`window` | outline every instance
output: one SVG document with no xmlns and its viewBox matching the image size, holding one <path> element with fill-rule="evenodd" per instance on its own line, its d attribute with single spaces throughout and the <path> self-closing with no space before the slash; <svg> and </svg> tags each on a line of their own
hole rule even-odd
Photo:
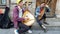
<svg viewBox="0 0 60 34">
<path fill-rule="evenodd" d="M 0 8 L 5 8 L 6 4 L 6 1 L 8 0 L 0 0 Z"/>
<path fill-rule="evenodd" d="M 6 5 L 6 0 L 0 0 L 0 5 Z"/>
</svg>

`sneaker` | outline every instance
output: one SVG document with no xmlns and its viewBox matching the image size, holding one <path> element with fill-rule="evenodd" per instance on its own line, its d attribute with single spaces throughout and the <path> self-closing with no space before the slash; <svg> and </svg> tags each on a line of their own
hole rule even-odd
<svg viewBox="0 0 60 34">
<path fill-rule="evenodd" d="M 33 32 L 30 30 L 26 31 L 31 34 Z"/>
<path fill-rule="evenodd" d="M 19 34 L 17 29 L 15 29 L 14 32 L 15 34 Z"/>
<path fill-rule="evenodd" d="M 47 28 L 43 25 L 42 24 L 42 28 L 46 29 Z"/>
<path fill-rule="evenodd" d="M 47 30 L 45 26 L 43 24 L 42 27 L 45 33 L 47 32 Z"/>
</svg>

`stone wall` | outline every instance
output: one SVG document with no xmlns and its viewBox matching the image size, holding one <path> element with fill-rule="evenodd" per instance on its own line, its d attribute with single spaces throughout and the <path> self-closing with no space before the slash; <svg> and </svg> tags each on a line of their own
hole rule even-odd
<svg viewBox="0 0 60 34">
<path fill-rule="evenodd" d="M 60 0 L 58 0 L 56 4 L 56 13 L 55 11 L 57 18 L 60 18 Z"/>
</svg>

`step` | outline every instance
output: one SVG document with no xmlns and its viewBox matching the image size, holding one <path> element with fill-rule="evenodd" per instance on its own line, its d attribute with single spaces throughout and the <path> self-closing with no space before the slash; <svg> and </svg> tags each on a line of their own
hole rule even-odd
<svg viewBox="0 0 60 34">
<path fill-rule="evenodd" d="M 49 30 L 45 33 L 44 31 L 40 30 L 34 30 L 33 28 L 32 32 L 34 33 L 31 34 L 60 34 L 60 30 Z M 3 34 L 14 34 L 14 28 L 10 29 L 0 29 L 0 33 Z M 27 31 L 26 34 L 29 34 Z"/>
<path fill-rule="evenodd" d="M 60 18 L 48 18 L 47 17 L 46 22 L 50 24 L 48 25 L 44 25 L 47 26 L 60 26 Z M 36 22 L 32 25 L 35 26 L 40 25 L 35 21 Z"/>
</svg>

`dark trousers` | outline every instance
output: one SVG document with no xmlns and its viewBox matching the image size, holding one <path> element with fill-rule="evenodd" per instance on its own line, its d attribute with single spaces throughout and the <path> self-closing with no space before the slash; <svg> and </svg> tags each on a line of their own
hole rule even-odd
<svg viewBox="0 0 60 34">
<path fill-rule="evenodd" d="M 31 29 L 32 25 L 28 27 L 30 28 L 28 29 Z"/>
<path fill-rule="evenodd" d="M 36 20 L 40 27 L 42 24 L 41 20 L 38 20 L 37 18 L 39 17 L 36 17 L 36 19 Z"/>
<path fill-rule="evenodd" d="M 43 19 L 43 23 L 45 23 L 46 19 L 46 14 L 44 14 L 42 18 Z"/>
<path fill-rule="evenodd" d="M 37 18 L 39 17 L 36 17 L 37 24 L 38 23 L 42 28 L 42 20 L 45 19 L 46 19 L 46 14 L 44 14 L 42 18 L 39 20 Z"/>
<path fill-rule="evenodd" d="M 19 29 L 18 30 L 19 34 L 23 33 L 29 30 L 29 26 L 27 26 L 21 22 L 18 22 Z"/>
</svg>

